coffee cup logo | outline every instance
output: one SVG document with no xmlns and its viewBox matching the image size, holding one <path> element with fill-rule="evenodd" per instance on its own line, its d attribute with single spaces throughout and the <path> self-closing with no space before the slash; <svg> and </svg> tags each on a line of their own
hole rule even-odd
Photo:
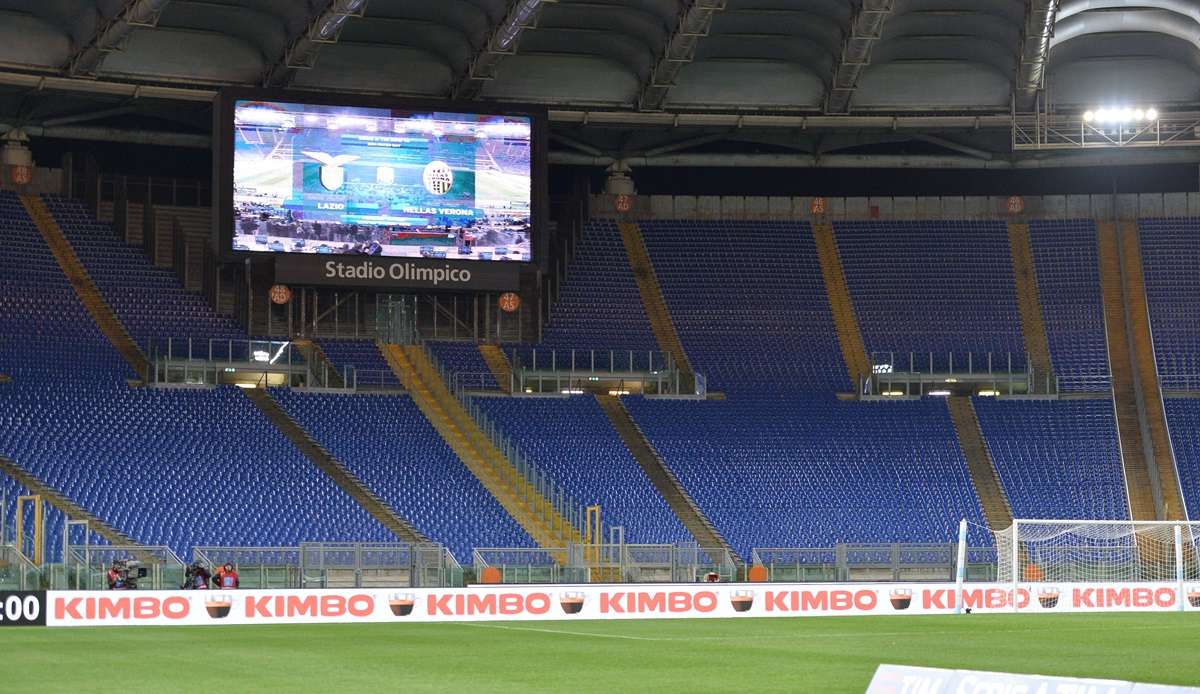
<svg viewBox="0 0 1200 694">
<path fill-rule="evenodd" d="M 909 608 L 911 604 L 913 594 L 911 589 L 901 589 L 899 588 L 890 590 L 889 596 L 890 602 L 894 609 L 899 610 L 905 610 Z"/>
<path fill-rule="evenodd" d="M 1200 608 L 1200 585 L 1188 586 L 1187 593 L 1187 599 L 1192 607 Z"/>
<path fill-rule="evenodd" d="M 755 595 L 754 590 L 744 589 L 737 589 L 732 591 L 731 596 L 731 602 L 735 611 L 740 612 L 748 612 L 752 607 Z"/>
<path fill-rule="evenodd" d="M 580 613 L 584 605 L 586 597 L 584 593 L 579 591 L 568 591 L 560 594 L 559 599 L 562 610 L 567 614 L 576 614 Z"/>
<path fill-rule="evenodd" d="M 1038 600 L 1043 608 L 1050 609 L 1057 606 L 1060 596 L 1060 590 L 1056 587 L 1043 587 L 1038 589 Z"/>
<path fill-rule="evenodd" d="M 233 597 L 228 595 L 215 594 L 206 597 L 205 602 L 205 607 L 208 614 L 211 618 L 220 619 L 227 617 L 229 614 L 233 605 Z"/>
<path fill-rule="evenodd" d="M 410 615 L 413 611 L 416 599 L 416 595 L 409 593 L 394 593 L 389 596 L 389 608 L 394 616 L 398 617 Z"/>
</svg>

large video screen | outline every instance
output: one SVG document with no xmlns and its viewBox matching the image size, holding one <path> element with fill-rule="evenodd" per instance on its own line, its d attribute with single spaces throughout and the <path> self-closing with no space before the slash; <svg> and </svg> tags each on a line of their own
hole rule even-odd
<svg viewBox="0 0 1200 694">
<path fill-rule="evenodd" d="M 487 261 L 531 261 L 532 124 L 529 116 L 407 111 L 385 108 L 337 106 L 240 99 L 233 102 L 233 187 L 232 250 L 277 253 L 333 254 Z"/>
</svg>

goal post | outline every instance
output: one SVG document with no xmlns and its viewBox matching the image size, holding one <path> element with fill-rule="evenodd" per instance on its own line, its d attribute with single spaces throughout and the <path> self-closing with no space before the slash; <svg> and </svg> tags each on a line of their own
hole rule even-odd
<svg viewBox="0 0 1200 694">
<path fill-rule="evenodd" d="M 994 532 L 997 555 L 997 582 L 1013 584 L 1014 590 L 1022 583 L 1070 583 L 1175 582 L 1179 584 L 1200 579 L 1200 522 L 1181 521 L 1079 520 L 1016 519 L 1008 529 Z"/>
</svg>

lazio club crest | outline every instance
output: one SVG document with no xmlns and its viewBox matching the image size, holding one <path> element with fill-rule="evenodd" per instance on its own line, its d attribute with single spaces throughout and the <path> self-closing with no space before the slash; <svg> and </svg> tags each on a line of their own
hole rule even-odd
<svg viewBox="0 0 1200 694">
<path fill-rule="evenodd" d="M 304 155 L 309 157 L 321 164 L 320 173 L 320 181 L 323 187 L 332 192 L 340 188 L 345 182 L 345 172 L 344 165 L 361 158 L 356 155 L 339 155 L 333 156 L 326 153 L 313 151 L 304 151 Z"/>
</svg>

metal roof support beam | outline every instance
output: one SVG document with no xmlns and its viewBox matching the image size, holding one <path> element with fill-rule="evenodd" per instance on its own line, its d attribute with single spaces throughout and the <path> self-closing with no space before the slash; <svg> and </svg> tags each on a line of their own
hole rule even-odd
<svg viewBox="0 0 1200 694">
<path fill-rule="evenodd" d="M 545 5 L 558 0 L 510 0 L 504 18 L 493 27 L 487 39 L 475 52 L 467 68 L 455 81 L 451 88 L 450 98 L 457 100 L 471 100 L 477 98 L 482 91 L 485 82 L 495 78 L 498 66 L 505 56 L 516 54 L 519 39 L 524 30 L 535 26 L 538 18 Z"/>
<path fill-rule="evenodd" d="M 885 21 L 894 10 L 895 0 L 863 0 L 857 6 L 851 19 L 849 30 L 843 40 L 841 54 L 834 71 L 826 97 L 825 114 L 847 114 L 862 71 L 870 64 L 872 47 L 881 37 Z"/>
<path fill-rule="evenodd" d="M 990 160 L 994 158 L 994 154 L 990 152 L 953 141 L 936 135 L 920 134 L 914 134 L 913 139 L 930 143 L 980 159 Z"/>
<path fill-rule="evenodd" d="M 1059 0 L 1027 0 L 1026 11 L 1026 22 L 1023 30 L 1018 73 L 1014 87 L 1016 105 L 1018 109 L 1027 110 L 1034 107 L 1038 92 L 1044 87 L 1044 81 L 1059 4 Z"/>
<path fill-rule="evenodd" d="M 100 21 L 95 32 L 88 42 L 79 47 L 68 62 L 64 72 L 71 76 L 95 76 L 108 53 L 120 49 L 135 27 L 151 28 L 156 26 L 162 11 L 170 0 L 126 0 L 118 13 L 109 19 Z"/>
<path fill-rule="evenodd" d="M 313 14 L 304 31 L 293 39 L 281 58 L 265 70 L 262 79 L 263 87 L 285 87 L 290 85 L 295 76 L 296 70 L 313 68 L 323 45 L 336 43 L 345 24 L 352 17 L 362 17 L 369 0 L 327 0 L 321 8 Z"/>
<path fill-rule="evenodd" d="M 608 167 L 616 167 L 626 170 L 644 167 L 715 167 L 823 169 L 939 169 L 1006 170 L 1048 169 L 1070 167 L 1115 166 L 1162 164 L 1200 164 L 1200 150 L 1193 148 L 1123 150 L 1115 149 L 1032 157 L 986 160 L 968 156 L 940 155 L 906 155 L 836 154 L 819 156 L 804 154 L 676 154 L 658 156 L 596 157 L 571 152 L 553 151 L 549 153 L 549 164 Z"/>
<path fill-rule="evenodd" d="M 726 0 L 681 0 L 684 6 L 678 16 L 678 20 L 654 66 L 643 83 L 639 92 L 637 106 L 642 111 L 661 111 L 671 89 L 675 84 L 677 76 L 684 66 L 693 60 L 698 41 L 709 34 L 713 13 L 725 10 Z"/>
</svg>

